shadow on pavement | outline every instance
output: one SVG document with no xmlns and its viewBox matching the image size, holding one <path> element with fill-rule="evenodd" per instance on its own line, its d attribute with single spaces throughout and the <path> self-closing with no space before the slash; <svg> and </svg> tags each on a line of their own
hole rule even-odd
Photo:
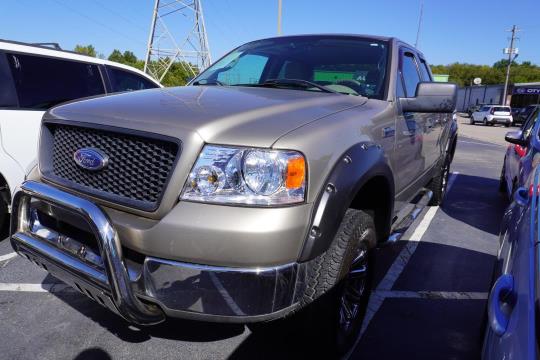
<svg viewBox="0 0 540 360">
<path fill-rule="evenodd" d="M 385 298 L 379 311 L 376 313 L 350 359 L 479 359 L 486 322 L 486 299 L 467 299 L 467 293 L 487 293 L 490 289 L 495 256 L 481 252 L 443 244 L 421 242 L 403 272 L 399 277 L 393 287 L 394 294 Z M 449 292 L 462 294 L 462 298 L 454 299 L 439 295 L 435 292 Z M 417 297 L 401 297 L 402 291 L 411 294 L 417 293 Z"/>
<path fill-rule="evenodd" d="M 508 205 L 508 201 L 504 194 L 499 193 L 499 180 L 495 179 L 468 175 L 462 174 L 458 174 L 454 184 L 441 210 L 451 217 L 478 229 L 491 234 L 499 235 L 499 226 L 505 209 Z"/>
</svg>

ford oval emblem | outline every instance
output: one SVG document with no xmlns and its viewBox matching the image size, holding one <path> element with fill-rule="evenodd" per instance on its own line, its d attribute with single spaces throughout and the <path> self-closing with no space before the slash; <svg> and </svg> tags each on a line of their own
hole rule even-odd
<svg viewBox="0 0 540 360">
<path fill-rule="evenodd" d="M 108 156 L 101 151 L 97 149 L 93 148 L 81 148 L 74 153 L 73 158 L 77 165 L 82 168 L 87 170 L 96 171 L 102 169 L 108 165 L 109 160 Z"/>
</svg>

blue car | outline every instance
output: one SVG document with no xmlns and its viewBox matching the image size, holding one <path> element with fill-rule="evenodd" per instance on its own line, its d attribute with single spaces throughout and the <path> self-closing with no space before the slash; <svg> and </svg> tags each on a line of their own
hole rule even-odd
<svg viewBox="0 0 540 360">
<path fill-rule="evenodd" d="M 490 292 L 488 303 L 488 321 L 482 355 L 483 359 L 518 359 L 522 360 L 537 359 L 539 342 L 538 333 L 540 322 L 539 316 L 540 296 L 540 219 L 539 202 L 540 166 L 535 166 L 524 186 L 519 188 L 514 192 L 513 201 L 505 213 L 502 224 L 500 236 L 500 247 L 494 272 L 494 282 Z"/>
<path fill-rule="evenodd" d="M 532 169 L 540 160 L 540 139 L 538 136 L 540 124 L 538 120 L 540 116 L 540 109 L 536 108 L 530 115 L 524 123 L 521 130 L 509 132 L 505 138 L 511 144 L 507 149 L 504 159 L 500 182 L 500 191 L 507 194 L 511 198 L 513 193 L 518 187 L 523 186 L 524 182 L 528 177 Z"/>
</svg>

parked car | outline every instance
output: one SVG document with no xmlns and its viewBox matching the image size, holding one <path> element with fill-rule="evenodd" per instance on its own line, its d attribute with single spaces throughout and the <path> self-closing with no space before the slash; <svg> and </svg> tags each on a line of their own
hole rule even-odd
<svg viewBox="0 0 540 360">
<path fill-rule="evenodd" d="M 511 113 L 514 125 L 523 124 L 523 123 L 520 118 L 520 116 L 519 116 L 523 109 L 524 108 L 518 108 L 512 107 L 511 109 Z"/>
<path fill-rule="evenodd" d="M 529 105 L 523 108 L 519 114 L 518 118 L 519 118 L 518 122 L 523 123 L 528 119 L 532 112 L 533 112 L 540 107 L 540 105 L 536 104 L 537 105 Z"/>
<path fill-rule="evenodd" d="M 511 109 L 509 106 L 493 105 L 485 105 L 477 111 L 473 113 L 470 118 L 470 124 L 474 124 L 477 122 L 482 122 L 484 126 L 498 124 L 504 124 L 507 128 L 511 125 L 513 121 L 511 113 Z"/>
<path fill-rule="evenodd" d="M 38 139 L 42 115 L 47 109 L 57 104 L 79 98 L 118 92 L 160 87 L 159 83 L 141 71 L 128 66 L 101 59 L 44 46 L 0 40 L 0 214 L 0 229 L 9 213 L 11 195 L 16 186 L 22 183 L 28 170 L 36 164 Z"/>
<path fill-rule="evenodd" d="M 538 359 L 538 339 L 539 333 L 538 320 L 540 301 L 539 295 L 540 281 L 540 251 L 538 245 L 540 238 L 537 230 L 539 219 L 539 191 L 540 167 L 536 163 L 535 170 L 531 172 L 523 187 L 518 188 L 514 195 L 514 200 L 505 213 L 501 226 L 500 239 L 500 246 L 494 271 L 493 281 L 488 302 L 488 322 L 485 334 L 482 356 L 483 360 L 508 359 Z"/>
<path fill-rule="evenodd" d="M 474 105 L 469 105 L 469 107 L 467 109 L 467 113 L 469 117 L 470 118 L 474 112 L 478 111 L 484 104 L 478 104 Z"/>
<path fill-rule="evenodd" d="M 302 330 L 329 342 L 324 348 L 343 354 L 357 339 L 370 290 L 370 252 L 379 242 L 398 239 L 403 225 L 421 206 L 442 204 L 457 139 L 457 127 L 454 116 L 457 92 L 454 84 L 434 82 L 423 53 L 396 38 L 343 35 L 309 35 L 263 39 L 238 47 L 204 71 L 186 87 L 163 90 L 159 89 L 84 100 L 52 108 L 43 116 L 38 165 L 14 196 L 11 244 L 17 252 L 134 324 L 156 324 L 167 316 L 220 322 L 261 323 L 289 316 L 291 324 L 302 324 Z M 416 198 L 415 206 L 406 206 Z"/>
<path fill-rule="evenodd" d="M 500 191 L 506 193 L 510 199 L 514 192 L 518 187 L 523 185 L 524 181 L 528 178 L 531 167 L 531 161 L 540 150 L 540 147 L 532 134 L 538 132 L 536 127 L 540 113 L 538 108 L 529 117 L 523 125 L 521 130 L 509 132 L 504 139 L 511 143 L 507 148 L 501 173 L 500 187 Z"/>
</svg>

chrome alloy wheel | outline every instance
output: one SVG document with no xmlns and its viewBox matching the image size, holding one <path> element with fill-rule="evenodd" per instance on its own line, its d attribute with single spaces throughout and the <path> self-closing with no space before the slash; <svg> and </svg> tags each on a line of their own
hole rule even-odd
<svg viewBox="0 0 540 360">
<path fill-rule="evenodd" d="M 349 272 L 343 281 L 341 293 L 339 299 L 338 330 L 338 343 L 344 344 L 350 341 L 350 337 L 355 334 L 360 327 L 367 303 L 367 299 L 369 295 L 368 270 L 368 250 L 366 244 L 361 244 L 353 261 Z"/>
</svg>

